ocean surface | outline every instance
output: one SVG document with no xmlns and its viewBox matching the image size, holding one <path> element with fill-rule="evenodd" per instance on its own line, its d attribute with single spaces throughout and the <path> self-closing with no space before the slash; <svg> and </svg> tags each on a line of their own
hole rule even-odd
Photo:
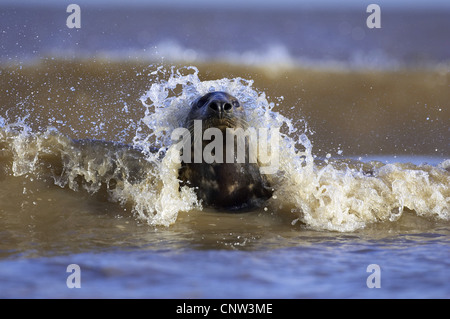
<svg viewBox="0 0 450 319">
<path fill-rule="evenodd" d="M 81 6 L 80 28 L 68 28 L 66 5 L 46 6 L 0 5 L 0 298 L 450 298 L 450 252 L 450 11 L 431 9 L 404 10 L 381 7 L 381 28 L 368 29 L 366 7 L 303 9 L 131 6 Z M 179 186 L 177 155 L 170 133 L 181 126 L 193 100 L 210 91 L 226 91 L 237 97 L 245 108 L 250 126 L 257 128 L 278 128 L 283 135 L 275 153 L 279 155 L 278 170 L 268 177 L 275 192 L 263 207 L 238 215 L 203 207 L 192 188 Z"/>
</svg>

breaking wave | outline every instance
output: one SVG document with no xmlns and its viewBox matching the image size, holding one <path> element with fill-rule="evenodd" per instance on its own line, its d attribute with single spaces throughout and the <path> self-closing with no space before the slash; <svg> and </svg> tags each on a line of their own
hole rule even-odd
<svg viewBox="0 0 450 319">
<path fill-rule="evenodd" d="M 370 224 L 397 220 L 407 211 L 429 219 L 449 220 L 450 184 L 450 159 L 436 166 L 399 163 L 385 164 L 376 161 L 365 163 L 348 159 L 339 161 L 328 158 L 320 160 L 314 156 L 313 144 L 305 121 L 301 119 L 290 119 L 273 110 L 275 103 L 268 100 L 265 93 L 254 88 L 252 81 L 240 78 L 201 81 L 197 69 L 193 67 L 167 69 L 160 67 L 152 72 L 153 83 L 140 99 L 145 111 L 137 126 L 132 145 L 111 141 L 71 139 L 50 126 L 38 133 L 30 128 L 28 116 L 14 121 L 0 117 L 0 174 L 19 176 L 31 176 L 50 180 L 52 184 L 77 191 L 83 190 L 91 193 L 106 192 L 108 200 L 130 206 L 137 219 L 152 225 L 168 226 L 177 222 L 178 213 L 189 211 L 199 211 L 203 209 L 195 194 L 194 190 L 185 186 L 181 188 L 178 180 L 179 156 L 170 137 L 172 131 L 183 123 L 191 102 L 199 96 L 212 91 L 225 91 L 237 97 L 245 107 L 250 125 L 256 128 L 279 128 L 283 132 L 278 150 L 272 150 L 281 153 L 278 172 L 268 176 L 274 189 L 273 196 L 262 209 L 261 213 L 290 215 L 292 224 L 300 222 L 310 229 L 346 232 L 363 228 Z"/>
</svg>

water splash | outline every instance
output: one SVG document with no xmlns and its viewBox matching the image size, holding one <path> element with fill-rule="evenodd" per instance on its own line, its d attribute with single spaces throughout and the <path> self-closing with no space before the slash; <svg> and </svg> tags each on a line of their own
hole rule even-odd
<svg viewBox="0 0 450 319">
<path fill-rule="evenodd" d="M 447 172 L 438 167 L 424 166 L 407 167 L 402 164 L 383 165 L 374 162 L 369 168 L 370 174 L 363 170 L 361 163 L 340 167 L 331 163 L 324 166 L 317 165 L 314 161 L 313 144 L 308 137 L 308 132 L 298 132 L 291 120 L 272 110 L 275 104 L 268 101 L 264 92 L 259 92 L 252 86 L 254 82 L 240 78 L 201 81 L 198 76 L 198 71 L 194 66 L 184 69 L 193 73 L 184 74 L 172 67 L 168 80 L 156 81 L 141 99 L 146 109 L 146 114 L 142 122 L 153 132 L 146 136 L 136 134 L 135 145 L 145 148 L 152 135 L 159 144 L 166 147 L 171 145 L 170 132 L 177 127 L 182 126 L 191 102 L 199 96 L 212 91 L 225 91 L 237 97 L 245 106 L 250 125 L 256 128 L 271 127 L 288 127 L 287 133 L 283 138 L 278 151 L 282 155 L 278 174 L 270 177 L 275 190 L 275 195 L 270 204 L 271 210 L 278 210 L 280 206 L 291 207 L 297 213 L 297 218 L 311 228 L 341 231 L 354 231 L 372 223 L 397 220 L 406 208 L 415 211 L 417 215 L 449 220 L 449 176 Z M 158 69 L 157 73 L 168 72 L 163 69 Z M 177 88 L 181 90 L 178 94 L 173 93 Z"/>
<path fill-rule="evenodd" d="M 315 159 L 309 130 L 300 130 L 294 125 L 294 121 L 273 110 L 275 104 L 269 101 L 264 92 L 259 91 L 253 87 L 253 81 L 240 78 L 200 81 L 198 68 L 192 67 L 166 69 L 160 67 L 151 73 L 152 85 L 140 98 L 145 111 L 137 126 L 132 147 L 112 142 L 76 142 L 48 127 L 44 133 L 33 132 L 26 123 L 27 117 L 11 125 L 6 119 L 0 117 L 0 153 L 12 160 L 12 175 L 36 174 L 43 175 L 48 164 L 59 162 L 62 167 L 51 172 L 56 185 L 76 190 L 80 190 L 80 176 L 84 181 L 81 187 L 90 193 L 100 192 L 105 186 L 110 200 L 124 204 L 131 204 L 134 213 L 138 219 L 152 225 L 168 226 L 177 222 L 178 215 L 182 212 L 203 210 L 193 190 L 185 186 L 180 188 L 178 177 L 179 155 L 173 146 L 170 132 L 183 125 L 192 101 L 210 91 L 225 91 L 238 98 L 246 110 L 249 124 L 255 128 L 284 128 L 277 152 L 281 155 L 278 173 L 268 176 L 275 191 L 266 208 L 271 213 L 290 214 L 293 223 L 300 221 L 311 229 L 347 232 L 363 228 L 370 224 L 384 222 L 395 222 L 407 211 L 429 219 L 450 220 L 450 179 L 447 161 L 436 167 L 427 165 L 367 163 L 344 161 L 340 163 L 329 159 L 321 163 Z"/>
</svg>

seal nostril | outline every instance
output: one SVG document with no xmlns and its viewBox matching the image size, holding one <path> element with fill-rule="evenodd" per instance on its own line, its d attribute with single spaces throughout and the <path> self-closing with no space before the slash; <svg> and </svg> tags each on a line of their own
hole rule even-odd
<svg viewBox="0 0 450 319">
<path fill-rule="evenodd" d="M 216 111 L 219 111 L 219 105 L 215 102 L 214 101 L 210 103 L 209 106 L 210 108 Z"/>
<path fill-rule="evenodd" d="M 230 111 L 232 109 L 232 105 L 229 103 L 225 103 L 223 106 L 224 111 Z"/>
</svg>

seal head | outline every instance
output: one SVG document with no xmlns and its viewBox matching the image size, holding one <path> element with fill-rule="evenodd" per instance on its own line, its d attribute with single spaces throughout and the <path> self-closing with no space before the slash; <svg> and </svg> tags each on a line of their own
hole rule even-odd
<svg viewBox="0 0 450 319">
<path fill-rule="evenodd" d="M 185 123 L 186 127 L 194 137 L 191 141 L 191 161 L 183 161 L 179 173 L 181 185 L 187 185 L 195 188 L 198 197 L 205 206 L 230 211 L 246 211 L 262 205 L 273 194 L 264 174 L 260 173 L 259 164 L 249 160 L 249 152 L 245 151 L 245 159 L 238 160 L 236 147 L 238 143 L 227 143 L 226 138 L 216 142 L 217 135 L 213 141 L 203 139 L 203 135 L 207 129 L 214 128 L 222 133 L 222 137 L 227 136 L 227 129 L 247 129 L 248 125 L 246 119 L 245 109 L 235 97 L 225 92 L 209 92 L 193 102 Z M 201 145 L 202 154 L 208 144 L 213 142 L 221 147 L 221 155 L 212 162 L 204 161 L 196 162 L 194 158 L 195 150 L 195 143 L 198 143 L 198 138 L 202 138 Z M 197 136 L 195 126 L 201 121 L 201 137 Z M 245 137 L 245 150 L 248 150 L 249 137 Z M 232 151 L 233 161 L 229 160 L 231 156 L 226 155 Z M 213 153 L 218 151 L 214 147 L 213 152 Z"/>
</svg>

